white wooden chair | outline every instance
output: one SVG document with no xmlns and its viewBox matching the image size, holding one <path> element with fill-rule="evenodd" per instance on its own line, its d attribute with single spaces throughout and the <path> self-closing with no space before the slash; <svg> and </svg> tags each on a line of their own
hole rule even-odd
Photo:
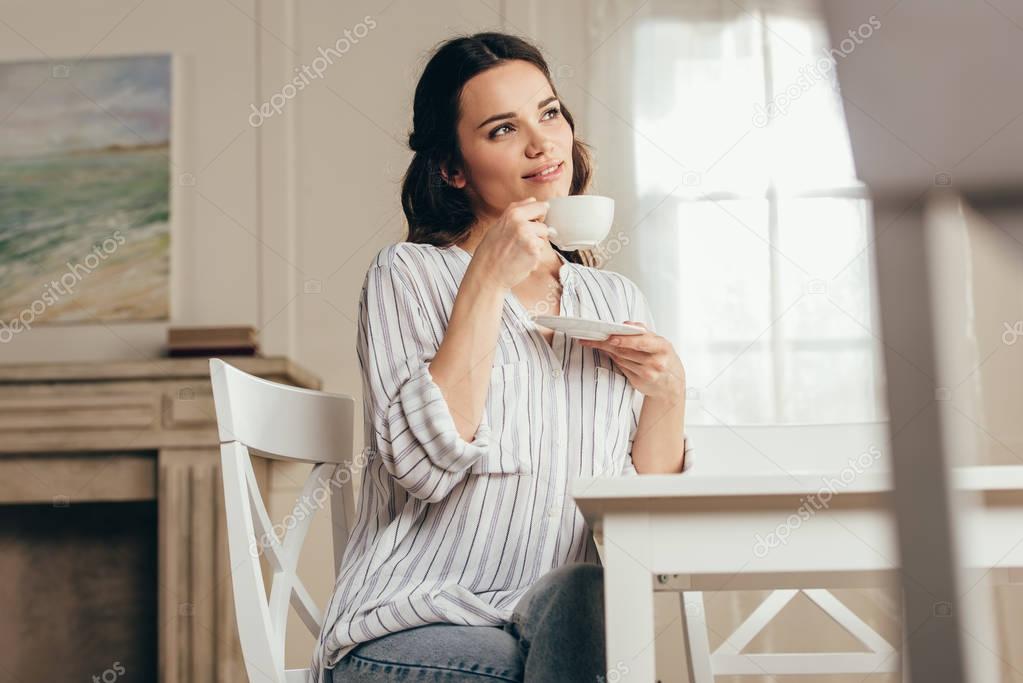
<svg viewBox="0 0 1023 683">
<path fill-rule="evenodd" d="M 896 649 L 868 624 L 840 601 L 827 589 L 775 589 L 725 640 L 716 650 L 711 650 L 704 609 L 703 593 L 698 591 L 681 592 L 685 631 L 689 652 L 689 676 L 692 683 L 713 683 L 717 676 L 818 675 L 896 673 L 900 668 L 900 657 Z M 743 651 L 801 591 L 848 633 L 856 638 L 868 649 L 864 652 L 743 653 Z"/>
<path fill-rule="evenodd" d="M 717 676 L 807 675 L 891 673 L 899 671 L 900 659 L 897 650 L 868 624 L 840 601 L 827 588 L 775 589 L 717 648 L 712 650 L 705 616 L 703 592 L 697 591 L 680 591 L 680 606 L 689 654 L 689 678 L 694 683 L 712 683 Z M 704 453 L 727 453 L 728 457 L 701 457 L 701 469 L 692 476 L 710 476 L 738 471 L 771 474 L 781 471 L 799 473 L 840 473 L 857 454 L 872 446 L 887 454 L 887 422 L 838 424 L 737 426 L 688 426 Z M 742 652 L 801 591 L 840 627 L 865 645 L 864 652 L 813 652 L 754 654 Z M 889 462 L 879 460 L 870 467 L 875 471 L 889 471 Z M 814 585 L 815 578 L 808 577 L 808 585 Z"/>
<path fill-rule="evenodd" d="M 285 670 L 285 640 L 289 606 L 293 606 L 307 628 L 317 637 L 323 620 L 320 611 L 296 573 L 299 554 L 315 509 L 330 501 L 332 515 L 335 576 L 339 568 L 354 516 L 352 474 L 354 398 L 347 396 L 291 387 L 252 376 L 217 358 L 209 360 L 220 442 L 230 559 L 237 625 L 248 678 L 253 683 L 306 683 L 308 669 Z M 283 525 L 288 531 L 283 539 L 277 536 L 258 487 L 250 455 L 314 465 L 294 509 Z M 272 573 L 268 599 L 259 555 L 264 555 Z"/>
</svg>

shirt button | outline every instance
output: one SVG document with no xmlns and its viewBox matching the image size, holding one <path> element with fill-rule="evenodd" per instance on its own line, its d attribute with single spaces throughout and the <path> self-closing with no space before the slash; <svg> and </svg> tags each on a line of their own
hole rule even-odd
<svg viewBox="0 0 1023 683">
<path fill-rule="evenodd" d="M 551 371 L 551 376 L 556 379 L 560 378 L 562 376 L 563 372 L 560 368 L 556 368 Z"/>
</svg>

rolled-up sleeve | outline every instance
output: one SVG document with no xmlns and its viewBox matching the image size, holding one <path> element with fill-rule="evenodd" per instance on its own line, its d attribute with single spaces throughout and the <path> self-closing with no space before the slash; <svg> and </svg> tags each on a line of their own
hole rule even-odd
<svg viewBox="0 0 1023 683">
<path fill-rule="evenodd" d="M 432 502 L 442 500 L 467 474 L 466 470 L 490 449 L 490 428 L 485 411 L 472 441 L 468 443 L 458 432 L 446 400 L 430 373 L 429 363 L 435 355 L 441 341 L 430 330 L 431 323 L 421 301 L 395 266 L 373 264 L 368 271 L 360 297 L 359 309 L 358 354 L 363 381 L 365 410 L 370 418 L 373 434 L 367 434 L 367 444 L 376 451 L 388 472 L 413 497 Z"/>
<path fill-rule="evenodd" d="M 623 278 L 627 285 L 627 289 L 630 300 L 630 320 L 641 322 L 652 332 L 656 332 L 653 315 L 646 299 L 639 287 L 629 280 Z M 632 409 L 632 417 L 627 449 L 627 454 L 621 476 L 637 475 L 632 459 L 633 444 L 637 434 L 644 397 L 641 392 L 635 390 L 633 394 Z M 684 439 L 683 472 L 689 471 L 693 465 L 691 437 L 684 431 Z"/>
</svg>

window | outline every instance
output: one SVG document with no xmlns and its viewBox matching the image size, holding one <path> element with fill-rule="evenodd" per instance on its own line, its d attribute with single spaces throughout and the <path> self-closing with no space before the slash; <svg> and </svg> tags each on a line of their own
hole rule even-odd
<svg viewBox="0 0 1023 683">
<path fill-rule="evenodd" d="M 871 207 L 864 186 L 857 180 L 832 60 L 844 57 L 829 51 L 825 26 L 812 10 L 799 4 L 746 10 L 733 3 L 697 5 L 664 8 L 635 21 L 632 89 L 635 179 L 643 220 L 632 232 L 642 255 L 641 286 L 650 301 L 660 333 L 672 339 L 686 367 L 690 396 L 687 420 L 690 424 L 799 424 L 881 421 L 883 384 L 870 234 Z"/>
</svg>

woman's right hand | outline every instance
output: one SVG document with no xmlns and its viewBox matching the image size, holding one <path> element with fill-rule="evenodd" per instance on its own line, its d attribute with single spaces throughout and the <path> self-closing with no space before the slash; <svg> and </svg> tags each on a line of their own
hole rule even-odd
<svg viewBox="0 0 1023 683">
<path fill-rule="evenodd" d="M 473 253 L 472 265 L 476 265 L 487 278 L 503 288 L 510 289 L 522 281 L 542 263 L 548 241 L 548 228 L 544 222 L 549 204 L 544 201 L 537 201 L 532 196 L 524 200 L 512 202 L 490 228 Z"/>
</svg>

